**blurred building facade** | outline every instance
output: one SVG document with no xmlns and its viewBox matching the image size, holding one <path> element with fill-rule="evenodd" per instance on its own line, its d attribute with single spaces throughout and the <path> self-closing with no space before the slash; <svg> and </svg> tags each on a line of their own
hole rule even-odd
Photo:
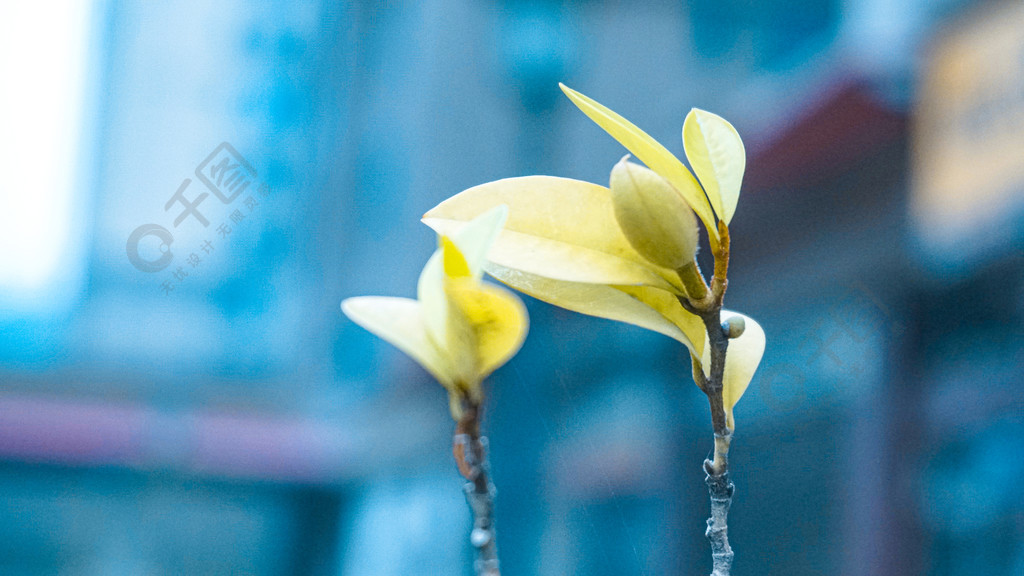
<svg viewBox="0 0 1024 576">
<path fill-rule="evenodd" d="M 92 2 L 92 62 L 74 207 L 85 244 L 79 281 L 60 278 L 60 305 L 32 311 L 5 304 L 0 319 L 0 491 L 0 572 L 26 574 L 257 574 L 430 575 L 469 572 L 468 519 L 449 451 L 451 424 L 442 392 L 419 367 L 343 318 L 337 305 L 344 297 L 366 294 L 410 295 L 435 239 L 418 217 L 439 201 L 475 183 L 543 172 L 602 183 L 624 151 L 560 96 L 558 80 L 622 113 L 680 155 L 679 130 L 689 107 L 710 109 L 733 121 L 748 145 L 748 173 L 734 227 L 729 306 L 760 320 L 769 337 L 764 363 L 738 409 L 733 478 L 739 488 L 730 521 L 737 573 L 844 574 L 1018 574 L 1024 564 L 1024 504 L 1014 487 L 1024 455 L 1022 370 L 1024 167 L 1024 49 L 1015 2 L 824 0 L 750 3 L 733 0 L 645 3 L 520 1 L 131 3 Z M 530 300 L 531 334 L 521 354 L 492 378 L 487 425 L 492 447 L 503 563 L 507 574 L 671 574 L 705 570 L 707 498 L 699 465 L 711 447 L 706 404 L 689 382 L 688 356 L 671 340 L 630 327 L 575 315 Z M 147 235 L 136 247 L 145 263 L 173 254 L 168 267 L 145 273 L 126 255 L 126 242 L 143 225 L 160 225 L 174 240 Z M 235 196 L 211 170 L 224 158 L 252 183 Z"/>
</svg>

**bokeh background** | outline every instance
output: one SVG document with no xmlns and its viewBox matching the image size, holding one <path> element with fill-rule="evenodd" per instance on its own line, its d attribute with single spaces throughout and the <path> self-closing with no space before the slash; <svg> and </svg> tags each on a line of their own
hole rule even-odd
<svg viewBox="0 0 1024 576">
<path fill-rule="evenodd" d="M 469 517 L 450 455 L 451 422 L 444 393 L 415 363 L 346 320 L 340 300 L 366 294 L 413 296 L 416 278 L 436 240 L 418 217 L 441 200 L 477 183 L 539 172 L 603 183 L 624 150 L 572 106 L 556 87 L 561 80 L 618 111 L 681 155 L 680 128 L 690 107 L 709 109 L 731 120 L 747 142 L 748 170 L 732 234 L 734 251 L 727 305 L 759 319 L 769 337 L 764 363 L 738 409 L 732 464 L 737 493 L 729 523 L 737 574 L 1024 575 L 1024 352 L 1024 5 L 1018 1 L 762 0 L 617 1 L 415 0 L 170 1 L 72 0 L 0 4 L 0 575 L 279 574 L 365 576 L 470 575 Z M 533 330 L 522 352 L 491 379 L 486 429 L 491 439 L 503 568 L 507 575 L 693 575 L 710 571 L 703 531 L 708 505 L 700 464 L 712 445 L 706 401 L 690 381 L 688 357 L 678 343 L 656 334 L 528 302 Z M 146 225 L 135 247 L 142 264 L 172 254 L 165 269 L 146 272 L 129 260 L 130 237 Z"/>
</svg>

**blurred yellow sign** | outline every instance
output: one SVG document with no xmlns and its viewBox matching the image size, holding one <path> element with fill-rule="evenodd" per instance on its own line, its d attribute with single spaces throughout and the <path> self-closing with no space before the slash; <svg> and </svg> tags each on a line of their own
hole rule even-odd
<svg viewBox="0 0 1024 576">
<path fill-rule="evenodd" d="M 913 137 L 914 181 L 911 196 L 911 216 L 922 240 L 934 247 L 946 247 L 969 238 L 985 237 L 989 242 L 1012 238 L 1013 230 L 998 231 L 999 225 L 1011 225 L 1024 200 L 1024 2 L 1014 0 L 985 10 L 959 23 L 938 39 L 930 53 L 921 84 Z"/>
</svg>

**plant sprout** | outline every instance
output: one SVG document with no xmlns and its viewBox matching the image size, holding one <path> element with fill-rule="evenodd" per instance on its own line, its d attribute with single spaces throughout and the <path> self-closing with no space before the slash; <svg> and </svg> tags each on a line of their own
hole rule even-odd
<svg viewBox="0 0 1024 576">
<path fill-rule="evenodd" d="M 489 477 L 485 437 L 480 434 L 480 415 L 484 400 L 482 382 L 493 371 L 505 363 L 520 349 L 527 331 L 528 319 L 522 301 L 506 289 L 481 282 L 486 255 L 507 215 L 507 207 L 499 206 L 474 219 L 451 237 L 440 235 L 439 247 L 425 265 L 418 282 L 418 299 L 387 297 L 357 297 L 342 301 L 342 309 L 353 321 L 400 349 L 424 367 L 448 391 L 451 414 L 457 423 L 453 441 L 453 448 L 458 468 L 467 481 L 464 490 L 475 520 L 470 540 L 477 550 L 476 571 L 479 575 L 496 576 L 499 572 L 493 513 L 494 486 Z"/>
<path fill-rule="evenodd" d="M 682 132 L 685 154 L 697 177 L 667 149 L 624 118 L 591 99 L 563 85 L 562 89 L 574 104 L 647 166 L 623 158 L 612 168 L 608 186 L 549 176 L 528 176 L 494 181 L 465 190 L 428 211 L 422 220 L 440 235 L 440 245 L 419 276 L 418 299 L 367 297 L 347 299 L 341 308 L 356 322 L 413 357 L 448 390 L 452 415 L 457 424 L 453 448 L 475 522 L 470 540 L 477 550 L 476 575 L 498 576 L 499 568 L 493 518 L 494 488 L 488 477 L 486 439 L 480 435 L 480 413 L 484 400 L 482 380 L 516 354 L 525 336 L 528 321 L 522 302 L 507 290 L 480 282 L 484 271 L 506 284 L 540 300 L 575 312 L 629 323 L 673 338 L 689 349 L 693 380 L 709 400 L 715 455 L 703 465 L 711 499 L 711 512 L 706 533 L 712 548 L 713 576 L 729 576 L 734 555 L 727 539 L 727 516 L 735 488 L 728 477 L 728 453 L 736 425 L 733 410 L 758 368 L 765 346 L 765 333 L 752 318 L 723 309 L 730 251 L 729 223 L 735 213 L 745 166 L 745 149 L 734 126 L 715 114 L 694 108 L 685 119 Z M 704 225 L 715 262 L 709 284 L 696 261 L 699 234 L 697 219 Z"/>
<path fill-rule="evenodd" d="M 752 378 L 764 352 L 765 336 L 760 326 L 749 317 L 723 309 L 730 251 L 729 224 L 736 210 L 745 164 L 745 151 L 739 135 L 730 123 L 710 112 L 694 109 L 685 118 L 682 132 L 685 153 L 697 177 L 666 148 L 624 118 L 582 94 L 562 85 L 562 89 L 575 105 L 648 167 L 622 159 L 611 171 L 609 187 L 576 180 L 546 176 L 529 176 L 495 181 L 470 188 L 437 205 L 422 220 L 440 234 L 456 234 L 480 214 L 502 205 L 509 206 L 508 219 L 487 256 L 486 271 L 505 284 L 543 301 L 584 314 L 630 323 L 674 338 L 690 350 L 693 380 L 709 399 L 715 455 L 704 463 L 712 510 L 706 533 L 712 548 L 713 576 L 728 576 L 734 556 L 727 538 L 727 516 L 734 488 L 728 477 L 728 455 L 735 424 L 733 410 Z M 695 259 L 697 247 L 697 217 L 704 224 L 715 263 L 710 283 L 706 281 Z"/>
</svg>

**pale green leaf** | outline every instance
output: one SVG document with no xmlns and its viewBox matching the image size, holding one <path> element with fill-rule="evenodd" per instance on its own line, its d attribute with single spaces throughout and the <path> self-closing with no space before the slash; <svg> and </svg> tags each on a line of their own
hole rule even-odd
<svg viewBox="0 0 1024 576">
<path fill-rule="evenodd" d="M 405 298 L 369 296 L 345 299 L 341 305 L 343 312 L 356 323 L 372 333 L 393 345 L 419 363 L 443 385 L 450 388 L 453 384 L 447 376 L 446 363 L 443 356 L 428 336 L 421 314 L 420 305 L 417 301 Z"/>
<path fill-rule="evenodd" d="M 570 311 L 631 324 L 666 335 L 684 344 L 691 350 L 696 350 L 689 337 L 679 327 L 656 310 L 624 290 L 629 289 L 646 296 L 649 301 L 662 305 L 666 301 L 653 297 L 654 292 L 663 294 L 665 299 L 674 297 L 667 292 L 653 288 L 631 287 L 613 287 L 608 285 L 567 282 L 536 275 L 491 263 L 487 268 L 487 272 L 502 282 L 535 298 Z"/>
<path fill-rule="evenodd" d="M 606 187 L 576 180 L 544 176 L 529 176 L 494 181 L 471 188 L 446 200 L 428 212 L 422 221 L 440 234 L 458 236 L 467 222 L 497 206 L 507 205 L 509 210 L 505 226 L 488 255 L 490 261 L 505 267 L 562 281 L 602 284 L 648 285 L 682 293 L 681 283 L 673 271 L 653 265 L 635 251 L 621 231 L 615 219 L 610 192 Z"/>
<path fill-rule="evenodd" d="M 578 108 L 649 167 L 670 182 L 682 196 L 704 223 L 713 242 L 717 242 L 718 234 L 716 221 L 706 198 L 699 184 L 686 166 L 660 143 L 618 114 L 590 98 L 560 83 L 562 90 Z"/>
<path fill-rule="evenodd" d="M 697 316 L 684 309 L 675 295 L 659 289 L 643 286 L 616 286 L 616 288 L 628 294 L 653 309 L 679 329 L 687 339 L 683 342 L 699 359 L 702 355 L 704 350 L 706 337 L 706 329 L 702 320 Z"/>
<path fill-rule="evenodd" d="M 499 205 L 471 217 L 458 230 L 438 231 L 441 236 L 438 249 L 431 256 L 421 272 L 417 287 L 417 298 L 422 304 L 424 321 L 429 334 L 440 348 L 444 348 L 449 339 L 448 299 L 444 290 L 444 247 L 446 235 L 457 246 L 458 257 L 469 266 L 471 275 L 477 282 L 481 279 L 488 252 L 499 234 L 508 214 L 508 207 Z"/>
<path fill-rule="evenodd" d="M 458 232 L 451 237 L 463 255 L 475 279 L 480 280 L 484 271 L 484 267 L 488 259 L 488 254 L 502 229 L 508 217 L 508 207 L 504 205 L 499 205 L 485 212 L 462 227 Z"/>
<path fill-rule="evenodd" d="M 683 138 L 686 155 L 718 216 L 727 224 L 731 221 L 736 209 L 746 162 L 745 150 L 741 138 L 733 126 L 722 118 L 712 113 L 694 108 L 686 117 L 683 129 Z"/>
</svg>

